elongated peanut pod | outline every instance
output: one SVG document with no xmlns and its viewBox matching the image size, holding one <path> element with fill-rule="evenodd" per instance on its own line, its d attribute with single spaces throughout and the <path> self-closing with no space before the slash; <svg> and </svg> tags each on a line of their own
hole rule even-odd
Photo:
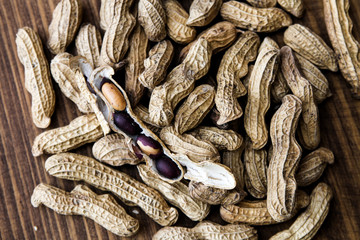
<svg viewBox="0 0 360 240">
<path fill-rule="evenodd" d="M 186 25 L 191 26 L 197 26 L 199 27 L 208 25 L 217 15 L 220 9 L 223 2 L 222 0 L 205 0 L 207 1 L 199 0 L 194 0 L 191 4 L 189 11 L 189 17 L 187 20 Z"/>
<path fill-rule="evenodd" d="M 153 236 L 152 240 L 186 240 L 191 239 L 214 240 L 230 239 L 247 240 L 257 240 L 257 231 L 253 228 L 247 225 L 239 224 L 231 224 L 223 226 L 209 221 L 204 221 L 197 224 L 194 228 L 174 227 L 167 227 L 160 230 Z"/>
<path fill-rule="evenodd" d="M 281 221 L 290 217 L 293 211 L 295 204 L 295 194 L 297 187 L 295 177 L 295 172 L 300 160 L 302 150 L 295 138 L 295 133 L 301 112 L 301 103 L 300 99 L 293 95 L 286 95 L 282 100 L 282 104 L 281 106 L 272 117 L 270 127 L 271 131 L 270 132 L 273 148 L 267 176 L 268 183 L 267 192 L 267 207 L 268 211 L 274 220 Z"/>
<path fill-rule="evenodd" d="M 166 14 L 164 9 L 162 5 L 162 0 L 139 0 L 138 7 L 138 20 L 140 24 L 144 29 L 147 36 L 150 41 L 155 41 L 157 42 L 163 40 L 166 36 L 166 28 L 165 30 L 166 22 Z"/>
<path fill-rule="evenodd" d="M 149 186 L 157 190 L 164 195 L 165 199 L 175 206 L 179 208 L 184 214 L 194 221 L 200 221 L 208 215 L 210 211 L 210 205 L 206 204 L 201 201 L 193 199 L 189 193 L 189 188 L 185 184 L 180 182 L 176 182 L 171 184 L 162 180 L 153 173 L 150 170 L 146 165 L 142 164 L 137 166 L 141 179 Z"/>
<path fill-rule="evenodd" d="M 119 205 L 113 197 L 109 194 L 97 195 L 86 186 L 84 185 L 77 185 L 71 192 L 67 192 L 55 187 L 42 183 L 35 188 L 31 198 L 31 202 L 34 207 L 37 207 L 42 204 L 50 208 L 59 214 L 70 215 L 82 215 L 91 219 L 113 233 L 120 236 L 132 236 L 139 230 L 139 222 L 135 219 L 126 213 L 125 209 Z"/>
<path fill-rule="evenodd" d="M 95 26 L 90 24 L 83 25 L 80 29 L 75 41 L 77 53 L 82 56 L 86 58 L 93 68 L 99 67 L 100 65 L 100 49 L 102 42 L 101 36 L 99 31 L 98 30 Z"/>
<path fill-rule="evenodd" d="M 99 11 L 100 19 L 100 28 L 105 31 L 107 30 L 107 29 L 111 24 L 112 19 L 115 14 L 115 7 L 117 4 L 115 3 L 122 0 L 101 0 L 100 13 Z"/>
<path fill-rule="evenodd" d="M 50 154 L 54 154 L 68 151 L 74 149 L 83 145 L 87 143 L 94 142 L 103 136 L 103 132 L 99 122 L 95 114 L 90 114 L 81 116 L 71 121 L 69 125 L 62 127 L 46 131 L 42 133 L 36 137 L 33 144 L 32 151 L 33 156 L 39 156 L 44 153 Z"/>
<path fill-rule="evenodd" d="M 77 0 L 61 0 L 57 5 L 54 11 L 52 16 L 52 20 L 49 26 L 49 32 L 48 47 L 52 54 L 57 54 L 65 51 L 67 46 L 71 43 L 74 38 L 77 31 L 80 25 L 82 16 L 82 10 L 81 1 Z"/>
<path fill-rule="evenodd" d="M 176 209 L 168 206 L 166 202 L 158 192 L 151 188 L 141 183 L 124 173 L 117 171 L 98 162 L 92 158 L 76 154 L 68 153 L 64 153 L 62 154 L 54 155 L 45 161 L 45 170 L 51 175 L 60 178 L 71 180 L 82 180 L 100 189 L 110 191 L 114 193 L 118 197 L 126 204 L 129 202 L 137 205 L 156 222 L 163 226 L 171 225 L 175 223 L 178 217 L 178 213 Z"/>
<path fill-rule="evenodd" d="M 332 190 L 327 184 L 323 183 L 319 183 L 313 191 L 310 197 L 310 204 L 306 210 L 302 213 L 290 227 L 289 229 L 283 231 L 276 234 L 269 239 L 272 240 L 308 240 L 312 239 L 315 235 L 321 226 L 325 219 L 328 213 L 330 205 L 330 202 L 333 196 Z"/>
<path fill-rule="evenodd" d="M 218 85 L 215 100 L 216 107 L 220 114 L 217 124 L 221 125 L 241 117 L 242 113 L 241 107 L 237 100 L 237 98 L 246 94 L 247 92 L 240 79 L 246 75 L 248 71 L 248 63 L 255 60 L 260 42 L 258 35 L 252 32 L 248 31 L 241 35 L 233 45 L 224 55 L 221 61 L 217 75 L 217 81 Z"/>
<path fill-rule="evenodd" d="M 25 70 L 25 88 L 32 96 L 31 110 L 32 114 L 32 118 L 35 125 L 40 128 L 46 128 L 50 125 L 51 119 L 51 115 L 53 114 L 55 107 L 55 92 L 54 92 L 50 76 L 49 66 L 44 53 L 41 41 L 37 33 L 29 27 L 25 27 L 18 30 L 16 37 L 17 52 L 20 61 L 23 65 Z"/>
</svg>

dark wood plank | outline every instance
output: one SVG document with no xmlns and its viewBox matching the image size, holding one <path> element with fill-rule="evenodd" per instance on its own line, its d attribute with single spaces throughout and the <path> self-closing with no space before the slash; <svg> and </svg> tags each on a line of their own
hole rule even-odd
<svg viewBox="0 0 360 240">
<path fill-rule="evenodd" d="M 17 29 L 24 26 L 29 26 L 33 28 L 39 33 L 42 40 L 46 42 L 52 12 L 58 0 L 47 1 L 43 0 L 26 1 L 16 0 L 11 1 L 0 0 L 0 45 L 1 49 L 0 62 L 1 67 L 0 76 L 0 167 L 1 171 L 0 182 L 0 211 L 0 239 L 121 239 L 90 220 L 80 216 L 67 216 L 59 215 L 46 207 L 32 208 L 30 201 L 30 197 L 35 186 L 41 182 L 48 183 L 69 191 L 75 186 L 74 182 L 56 179 L 47 175 L 44 169 L 44 163 L 48 155 L 35 158 L 31 155 L 31 147 L 34 137 L 43 131 L 35 127 L 31 119 L 31 97 L 24 87 L 24 74 L 23 67 L 17 57 L 15 41 Z M 350 98 L 350 91 L 340 73 L 325 72 L 331 85 L 333 96 L 319 106 L 321 119 L 322 146 L 330 148 L 334 152 L 336 159 L 335 164 L 327 168 L 321 180 L 330 184 L 334 192 L 334 199 L 328 216 L 315 239 L 360 239 L 360 211 L 359 207 L 360 197 L 360 167 L 358 163 L 360 155 L 360 102 Z M 304 18 L 295 21 L 309 26 L 330 44 L 323 19 L 322 1 L 305 0 L 306 12 Z M 54 84 L 56 95 L 56 111 L 52 118 L 51 128 L 65 125 L 80 114 L 73 103 L 62 95 L 58 87 Z M 129 214 L 140 220 L 141 227 L 139 233 L 133 238 L 122 239 L 149 239 L 160 227 L 149 218 L 137 207 L 127 207 L 119 201 Z M 100 1 L 92 0 L 87 1 L 83 0 L 84 10 L 84 22 L 90 22 L 99 27 L 99 15 Z M 350 14 L 354 21 L 354 35 L 360 41 L 360 6 L 357 0 L 350 0 L 351 4 Z M 258 228 L 259 234 L 259 239 L 266 239 L 289 226 L 291 222 Z M 176 226 L 193 227 L 196 223 L 191 221 L 181 213 Z M 206 219 L 225 224 L 218 215 L 219 206 L 213 206 L 211 215 Z M 91 156 L 91 145 L 89 144 L 73 152 Z M 134 167 L 121 167 L 121 170 L 139 179 Z M 280 42 L 282 32 L 272 35 Z M 190 1 L 184 1 L 184 6 L 188 8 Z M 51 58 L 50 53 L 46 50 L 47 57 Z M 135 214 L 134 210 L 138 210 L 139 214 Z"/>
</svg>

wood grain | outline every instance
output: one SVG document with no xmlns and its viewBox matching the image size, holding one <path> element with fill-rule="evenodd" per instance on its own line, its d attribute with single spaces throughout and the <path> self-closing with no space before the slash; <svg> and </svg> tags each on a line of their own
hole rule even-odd
<svg viewBox="0 0 360 240">
<path fill-rule="evenodd" d="M 17 57 L 15 41 L 17 29 L 24 26 L 29 26 L 33 28 L 39 33 L 42 40 L 46 42 L 52 11 L 59 0 L 35 0 L 31 1 L 17 0 L 0 0 L 0 45 L 1 49 L 0 62 L 1 67 L 0 76 L 0 167 L 1 171 L 0 182 L 0 239 L 122 239 L 107 231 L 90 220 L 80 216 L 67 216 L 59 215 L 45 207 L 33 208 L 30 202 L 30 197 L 35 186 L 42 182 L 50 184 L 69 191 L 75 186 L 74 182 L 56 179 L 50 176 L 45 172 L 44 163 L 48 155 L 35 158 L 31 156 L 31 147 L 34 137 L 43 131 L 36 128 L 32 122 L 30 109 L 31 103 L 31 96 L 24 88 L 24 74 L 23 67 Z M 319 106 L 321 121 L 322 146 L 330 148 L 335 153 L 335 164 L 328 167 L 322 180 L 330 184 L 334 192 L 334 199 L 331 205 L 330 212 L 315 239 L 360 239 L 360 163 L 360 102 L 351 98 L 349 89 L 339 73 L 331 73 L 325 72 L 331 85 L 333 96 Z M 304 18 L 294 21 L 305 24 L 325 39 L 328 44 L 330 44 L 323 19 L 322 0 L 305 0 L 306 12 Z M 74 104 L 63 96 L 54 81 L 56 96 L 56 110 L 50 128 L 54 128 L 68 124 L 71 120 L 80 115 Z M 140 220 L 141 227 L 139 233 L 135 237 L 126 239 L 149 239 L 161 227 L 150 219 L 137 207 L 128 207 L 118 201 L 131 215 Z M 99 28 L 99 16 L 100 0 L 82 0 L 84 7 L 84 22 L 90 22 Z M 358 0 L 350 0 L 351 4 L 350 13 L 354 23 L 354 36 L 360 41 L 360 6 Z M 267 239 L 275 233 L 288 227 L 293 221 L 273 226 L 259 227 L 259 239 Z M 196 223 L 192 222 L 181 213 L 176 226 L 193 227 Z M 213 206 L 211 215 L 206 219 L 225 224 L 218 215 L 219 207 Z M 74 151 L 81 154 L 91 155 L 91 145 L 89 144 Z M 125 166 L 120 169 L 139 179 L 134 167 Z M 281 43 L 282 32 L 272 35 Z M 184 6 L 188 8 L 190 1 L 185 1 Z M 49 59 L 52 57 L 47 50 L 46 54 Z M 135 214 L 133 210 L 137 210 L 140 214 Z M 314 185 L 307 190 L 313 189 Z M 72 43 L 70 49 L 74 48 Z"/>
</svg>

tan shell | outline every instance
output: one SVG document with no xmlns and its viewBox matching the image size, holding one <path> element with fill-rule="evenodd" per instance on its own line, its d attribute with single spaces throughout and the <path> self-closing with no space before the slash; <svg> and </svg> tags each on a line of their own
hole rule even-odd
<svg viewBox="0 0 360 240">
<path fill-rule="evenodd" d="M 64 95 L 75 103 L 80 111 L 84 113 L 88 113 L 92 111 L 91 105 L 87 102 L 79 88 L 76 75 L 79 68 L 71 63 L 74 58 L 71 54 L 64 52 L 66 53 L 61 53 L 55 56 L 51 61 L 50 67 L 52 76 L 59 86 L 61 91 Z"/>
<path fill-rule="evenodd" d="M 129 100 L 126 93 L 116 81 L 112 79 L 112 75 L 114 75 L 114 70 L 110 67 L 101 67 L 94 70 L 91 75 L 89 81 L 91 85 L 97 94 L 98 98 L 97 103 L 104 117 L 110 126 L 113 131 L 122 134 L 127 135 L 119 129 L 114 123 L 113 114 L 115 111 L 101 92 L 100 88 L 103 78 L 106 78 L 111 81 L 111 83 L 115 85 L 122 94 L 126 102 L 126 108 L 124 111 L 139 125 L 142 130 L 142 134 L 146 136 L 150 137 L 159 143 L 163 149 L 163 153 L 171 159 L 177 166 L 179 168 L 180 174 L 176 179 L 169 179 L 163 176 L 159 175 L 161 179 L 171 182 L 181 180 L 183 176 L 183 170 L 177 160 L 178 157 L 172 154 L 167 148 L 160 138 L 159 138 L 145 126 L 141 120 L 136 116 L 132 110 Z M 159 174 L 158 170 L 156 169 L 154 160 L 145 154 L 143 154 L 143 157 L 146 162 L 156 174 Z M 135 136 L 130 136 L 135 140 Z"/>
<path fill-rule="evenodd" d="M 129 47 L 129 38 L 132 31 L 135 26 L 136 21 L 133 15 L 131 14 L 129 9 L 133 1 L 131 0 L 120 0 L 115 2 L 114 9 L 114 15 L 111 19 L 111 23 L 108 27 L 103 38 L 103 43 L 101 48 L 100 59 L 101 63 L 107 65 L 111 66 L 116 67 L 119 63 L 124 57 Z"/>
<path fill-rule="evenodd" d="M 33 156 L 39 156 L 44 153 L 50 154 L 54 154 L 68 151 L 79 147 L 87 143 L 94 142 L 103 136 L 103 132 L 98 120 L 95 114 L 89 114 L 78 117 L 71 121 L 69 125 L 46 131 L 42 133 L 36 137 L 33 144 L 32 151 Z"/>
<path fill-rule="evenodd" d="M 172 152 L 182 154 L 188 156 L 192 161 L 197 162 L 208 161 L 215 162 L 219 162 L 220 158 L 218 150 L 208 141 L 203 141 L 197 139 L 191 135 L 187 134 L 179 134 L 174 127 L 166 127 L 161 130 L 160 137 L 166 145 Z"/>
<path fill-rule="evenodd" d="M 299 124 L 299 139 L 303 147 L 311 150 L 317 148 L 320 142 L 320 137 L 319 114 L 318 109 L 315 103 L 313 92 L 313 88 L 308 80 L 304 78 L 299 70 L 296 60 L 290 47 L 285 46 L 281 48 L 281 59 L 282 63 L 281 66 L 282 72 L 286 80 L 289 87 L 295 96 L 297 96 L 302 102 L 302 113 L 301 118 Z"/>
<path fill-rule="evenodd" d="M 282 8 L 286 11 L 299 18 L 303 15 L 305 8 L 303 1 L 304 0 L 277 0 L 277 1 Z"/>
<path fill-rule="evenodd" d="M 196 36 L 196 31 L 194 27 L 190 27 L 185 24 L 189 16 L 182 6 L 178 1 L 174 0 L 164 0 L 164 9 L 166 13 L 167 22 L 166 25 L 168 34 L 171 39 L 176 42 L 180 44 L 185 44 L 190 42 L 194 40 Z"/>
<path fill-rule="evenodd" d="M 138 81 L 145 87 L 152 91 L 155 87 L 161 83 L 165 79 L 167 72 L 167 70 L 172 60 L 174 54 L 174 50 L 173 46 L 169 40 L 163 40 L 154 46 L 149 52 L 149 56 L 144 61 L 144 69 L 138 78 Z"/>
<path fill-rule="evenodd" d="M 71 43 L 74 38 L 77 31 L 80 25 L 82 16 L 82 10 L 81 1 L 77 0 L 61 0 L 57 5 L 53 12 L 52 20 L 49 26 L 49 38 L 47 43 L 49 49 L 51 53 L 56 54 L 63 52 L 65 52 L 67 46 Z"/>
<path fill-rule="evenodd" d="M 193 228 L 176 227 L 166 227 L 161 229 L 153 236 L 152 240 L 185 240 L 190 239 L 213 240 L 233 239 L 244 240 L 257 240 L 257 231 L 253 228 L 249 226 L 240 224 L 231 224 L 224 226 L 208 221 L 204 221 L 199 223 Z"/>
<path fill-rule="evenodd" d="M 138 20 L 140 24 L 144 29 L 147 36 L 150 41 L 155 41 L 157 42 L 163 40 L 166 36 L 166 14 L 164 9 L 162 5 L 162 0 L 139 0 L 138 7 Z"/>
<path fill-rule="evenodd" d="M 144 183 L 162 193 L 165 199 L 175 206 L 179 208 L 187 217 L 194 221 L 200 221 L 204 219 L 208 215 L 210 211 L 210 205 L 206 204 L 201 201 L 193 199 L 189 193 L 189 188 L 185 184 L 180 182 L 176 182 L 171 184 L 162 180 L 152 173 L 146 165 L 141 164 L 137 166 L 137 168 L 140 176 Z"/>
<path fill-rule="evenodd" d="M 194 89 L 192 93 L 188 97 L 185 101 L 180 107 L 177 112 L 174 121 L 174 126 L 176 131 L 180 134 L 182 134 L 198 126 L 203 120 L 214 105 L 215 91 L 214 87 L 207 84 L 203 84 Z"/>
<path fill-rule="evenodd" d="M 244 143 L 239 149 L 232 151 L 224 151 L 222 157 L 222 164 L 223 164 L 231 169 L 233 174 L 234 174 L 236 181 L 236 190 L 240 191 L 244 189 L 245 182 L 244 179 L 244 165 L 242 161 L 241 156 L 243 152 L 244 147 Z"/>
<path fill-rule="evenodd" d="M 108 194 L 98 195 L 85 185 L 78 185 L 70 192 L 66 192 L 58 188 L 42 183 L 35 188 L 31 197 L 31 202 L 34 207 L 38 207 L 42 204 L 60 214 L 67 215 L 81 215 L 89 218 L 93 220 L 97 223 L 111 232 L 119 236 L 132 236 L 137 233 L 139 226 L 139 221 L 128 215 L 123 207 L 119 205 L 113 197 Z"/>
<path fill-rule="evenodd" d="M 186 46 L 181 50 L 179 58 L 179 62 L 182 62 L 185 58 L 189 52 L 192 46 L 196 43 L 199 38 L 205 38 L 210 44 L 214 54 L 220 51 L 221 51 L 229 46 L 235 41 L 237 34 L 235 26 L 231 23 L 226 21 L 222 21 L 222 22 L 217 23 L 200 33 L 197 37 L 198 38 Z"/>
<path fill-rule="evenodd" d="M 80 55 L 86 58 L 93 68 L 99 67 L 100 65 L 100 49 L 102 41 L 100 33 L 94 25 L 90 24 L 83 25 L 80 29 L 75 41 L 76 48 L 78 55 Z"/>
<path fill-rule="evenodd" d="M 325 219 L 328 213 L 330 205 L 330 202 L 333 196 L 332 191 L 328 185 L 324 183 L 319 183 L 313 191 L 310 197 L 310 204 L 306 210 L 300 215 L 290 227 L 289 229 L 280 232 L 271 237 L 270 240 L 309 240 L 313 238 L 321 226 Z"/>
<path fill-rule="evenodd" d="M 184 61 L 170 72 L 167 77 L 164 84 L 157 86 L 153 91 L 150 100 L 149 106 L 150 120 L 160 127 L 169 126 L 174 116 L 173 110 L 181 100 L 190 94 L 194 88 L 195 81 L 204 76 L 209 70 L 212 53 L 212 49 L 209 42 L 203 38 L 201 38 L 193 45 Z"/>
<path fill-rule="evenodd" d="M 158 192 L 144 184 L 139 182 L 126 174 L 108 167 L 92 158 L 72 153 L 64 153 L 60 154 L 54 155 L 47 159 L 45 163 L 45 168 L 48 173 L 53 176 L 64 179 L 79 181 L 81 180 L 102 190 L 110 191 L 118 197 L 126 204 L 133 203 L 140 207 L 146 214 L 159 224 L 163 226 L 172 225 L 177 221 L 178 213 L 176 209 L 168 206 L 166 202 Z"/>
<path fill-rule="evenodd" d="M 359 60 L 360 44 L 356 40 L 352 34 L 353 23 L 349 15 L 349 9 L 350 5 L 349 0 L 323 0 L 325 20 L 327 30 L 329 37 L 338 59 L 339 68 L 343 76 L 350 86 L 353 97 L 360 99 L 360 58 Z"/>
<path fill-rule="evenodd" d="M 136 165 L 144 160 L 138 158 L 134 152 L 132 148 L 133 143 L 132 139 L 124 135 L 116 133 L 105 136 L 97 141 L 95 143 L 92 148 L 92 153 L 95 158 L 101 162 L 103 162 L 112 166 L 121 166 L 125 164 Z"/>
<path fill-rule="evenodd" d="M 260 149 L 264 147 L 268 139 L 268 130 L 265 121 L 265 115 L 270 106 L 270 85 L 274 80 L 278 68 L 280 51 L 276 42 L 270 38 L 266 37 L 260 47 L 259 54 L 255 63 L 254 68 L 250 77 L 248 91 L 248 100 L 245 111 L 244 120 L 244 127 L 253 144 L 253 149 Z"/>
<path fill-rule="evenodd" d="M 252 32 L 248 31 L 242 34 L 241 34 L 237 41 L 225 53 L 220 64 L 217 76 L 217 81 L 218 85 L 215 100 L 217 110 L 220 112 L 220 117 L 216 124 L 221 125 L 241 117 L 242 113 L 241 107 L 237 100 L 237 98 L 246 94 L 247 92 L 240 79 L 246 75 L 248 71 L 248 63 L 255 60 L 260 42 L 259 36 Z"/>
<path fill-rule="evenodd" d="M 148 40 L 146 35 L 142 27 L 138 23 L 134 29 L 130 38 L 130 45 L 129 50 L 127 56 L 127 63 L 125 67 L 125 90 L 128 95 L 130 102 L 132 107 L 135 107 L 142 97 L 144 93 L 144 87 L 139 80 L 139 75 L 145 70 L 144 61 L 147 56 L 148 44 Z"/>
<path fill-rule="evenodd" d="M 221 189 L 207 186 L 199 182 L 191 181 L 190 181 L 188 190 L 191 197 L 199 201 L 210 204 L 211 205 L 216 205 L 221 204 L 222 201 L 226 198 L 229 193 L 229 190 Z"/>
<path fill-rule="evenodd" d="M 295 54 L 297 61 L 298 59 L 299 67 L 304 76 L 310 83 L 313 89 L 313 93 L 316 103 L 320 103 L 332 95 L 331 91 L 329 87 L 329 84 L 326 78 L 318 68 L 309 61 L 300 55 L 296 53 Z"/>
<path fill-rule="evenodd" d="M 327 148 L 322 147 L 314 151 L 309 154 L 302 159 L 301 160 L 295 176 L 298 186 L 307 186 L 317 181 L 321 176 L 327 165 L 328 164 L 334 164 L 334 154 Z"/>
<path fill-rule="evenodd" d="M 243 139 L 241 135 L 232 130 L 226 130 L 220 129 L 216 127 L 210 127 L 202 126 L 195 129 L 192 132 L 188 133 L 192 135 L 195 137 L 200 140 L 207 141 L 211 142 L 218 150 L 223 150 L 232 151 L 236 150 L 240 148 L 243 142 Z"/>
<path fill-rule="evenodd" d="M 232 23 L 238 27 L 250 30 L 257 32 L 273 32 L 278 30 L 281 28 L 291 25 L 292 21 L 291 17 L 282 10 L 278 8 L 255 8 L 248 5 L 244 3 L 236 1 L 228 1 L 223 4 L 220 11 L 222 18 Z"/>
<path fill-rule="evenodd" d="M 107 29 L 111 24 L 112 18 L 114 17 L 115 13 L 115 7 L 119 1 L 124 1 L 122 0 L 101 0 L 100 13 L 99 11 L 100 19 L 100 28 L 105 31 L 107 30 Z"/>
<path fill-rule="evenodd" d="M 158 126 L 150 120 L 149 113 L 148 109 L 144 106 L 140 104 L 138 104 L 133 110 L 134 114 L 146 124 L 149 126 L 155 127 L 155 128 L 159 129 L 160 132 L 161 128 L 161 127 Z"/>
<path fill-rule="evenodd" d="M 25 86 L 26 90 L 32 95 L 32 101 L 31 105 L 32 119 L 36 127 L 42 128 L 46 128 L 50 125 L 51 119 L 51 115 L 53 114 L 55 107 L 55 92 L 54 92 L 50 76 L 49 66 L 44 53 L 41 41 L 37 33 L 29 27 L 25 27 L 19 29 L 16 35 L 16 39 L 17 51 L 20 62 L 24 65 Z"/>
<path fill-rule="evenodd" d="M 269 213 L 267 209 L 267 205 L 266 200 L 255 200 L 253 201 L 245 200 L 240 202 L 236 205 L 222 205 L 220 209 L 220 215 L 223 220 L 230 223 L 242 223 L 252 225 L 266 225 L 277 224 L 278 222 L 273 219 Z M 296 194 L 296 201 L 294 210 L 290 218 L 294 217 L 300 209 L 308 206 L 310 199 L 308 195 L 303 191 L 299 190 Z M 286 221 L 289 219 L 285 219 L 281 221 Z"/>
<path fill-rule="evenodd" d="M 245 0 L 249 3 L 254 7 L 262 8 L 266 8 L 273 7 L 276 5 L 277 1 L 278 0 Z"/>
<path fill-rule="evenodd" d="M 199 27 L 208 25 L 217 15 L 220 9 L 223 2 L 222 0 L 195 0 L 191 3 L 189 11 L 189 17 L 187 20 L 186 25 L 191 26 L 195 26 Z"/>
<path fill-rule="evenodd" d="M 267 174 L 268 185 L 267 192 L 267 207 L 268 211 L 274 220 L 279 222 L 289 218 L 294 210 L 295 202 L 295 194 L 297 187 L 295 179 L 295 171 L 299 163 L 302 151 L 300 146 L 295 139 L 295 133 L 301 112 L 301 100 L 293 95 L 286 95 L 282 100 L 282 104 L 273 116 L 270 125 L 270 134 L 273 148 Z"/>
<path fill-rule="evenodd" d="M 336 56 L 334 52 L 324 41 L 321 37 L 308 28 L 300 24 L 295 24 L 288 27 L 284 33 L 284 42 L 300 55 L 307 59 L 317 66 L 322 69 L 328 69 L 335 72 L 338 71 L 337 61 Z"/>
<path fill-rule="evenodd" d="M 285 78 L 284 77 L 282 72 L 281 69 L 279 69 L 271 86 L 270 90 L 271 94 L 271 98 L 273 101 L 278 103 L 281 102 L 283 97 L 288 94 L 290 90 Z"/>
</svg>

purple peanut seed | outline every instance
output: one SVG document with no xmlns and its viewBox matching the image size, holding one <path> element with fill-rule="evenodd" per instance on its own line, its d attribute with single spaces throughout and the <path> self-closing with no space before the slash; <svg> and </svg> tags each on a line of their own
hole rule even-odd
<svg viewBox="0 0 360 240">
<path fill-rule="evenodd" d="M 168 157 L 164 155 L 158 159 L 155 160 L 156 169 L 158 170 L 159 174 L 167 178 L 172 179 L 179 177 L 181 173 L 179 168 L 178 168 L 177 164 Z"/>
<path fill-rule="evenodd" d="M 128 135 L 138 135 L 142 131 L 139 125 L 125 112 L 115 112 L 113 115 L 115 125 L 121 130 Z"/>
</svg>

